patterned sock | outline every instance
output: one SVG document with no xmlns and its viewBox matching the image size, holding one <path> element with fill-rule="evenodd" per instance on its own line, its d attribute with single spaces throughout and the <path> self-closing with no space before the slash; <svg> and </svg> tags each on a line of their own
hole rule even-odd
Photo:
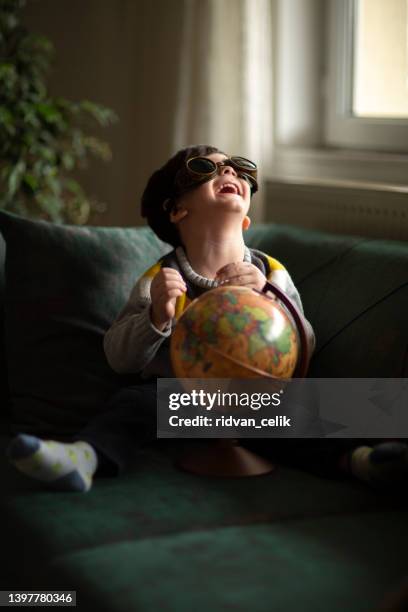
<svg viewBox="0 0 408 612">
<path fill-rule="evenodd" d="M 408 445 L 401 442 L 392 441 L 378 444 L 373 447 L 363 446 L 358 447 L 351 453 L 350 464 L 351 471 L 356 477 L 373 485 L 385 488 L 392 488 L 408 481 Z"/>
<path fill-rule="evenodd" d="M 87 492 L 91 487 L 93 475 L 97 467 L 98 462 L 96 453 L 92 446 L 82 440 L 72 443 L 62 443 L 50 440 L 43 440 L 31 435 L 20 434 L 10 442 L 7 451 L 8 458 L 18 469 L 27 475 L 47 483 L 50 487 L 58 490 Z"/>
</svg>

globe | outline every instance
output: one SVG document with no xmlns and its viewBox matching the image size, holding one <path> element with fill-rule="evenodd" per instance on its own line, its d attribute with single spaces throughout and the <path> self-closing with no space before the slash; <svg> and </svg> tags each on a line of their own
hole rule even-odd
<svg viewBox="0 0 408 612">
<path fill-rule="evenodd" d="M 177 322 L 171 338 L 170 355 L 174 373 L 179 378 L 251 378 L 264 377 L 286 379 L 293 377 L 300 353 L 300 340 L 297 327 L 290 313 L 280 301 L 250 288 L 242 286 L 221 286 L 204 293 L 187 307 Z"/>
</svg>

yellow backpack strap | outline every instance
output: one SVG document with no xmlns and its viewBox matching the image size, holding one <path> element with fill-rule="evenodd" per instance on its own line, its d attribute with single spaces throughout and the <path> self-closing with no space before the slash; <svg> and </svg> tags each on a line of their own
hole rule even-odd
<svg viewBox="0 0 408 612">
<path fill-rule="evenodd" d="M 284 266 L 280 262 L 274 258 L 257 249 L 250 249 L 252 262 L 255 265 L 264 273 L 267 279 L 274 272 L 280 270 L 285 270 Z"/>
<path fill-rule="evenodd" d="M 187 292 L 179 296 L 176 301 L 175 312 L 175 319 L 178 320 L 181 315 L 187 307 L 191 302 L 194 297 L 191 292 L 191 287 L 189 282 L 187 278 L 183 274 L 174 251 L 172 251 L 165 255 L 164 255 L 160 262 L 162 267 L 170 267 L 177 270 L 181 275 L 184 279 L 187 286 Z"/>
<path fill-rule="evenodd" d="M 186 302 L 188 301 L 189 303 L 190 299 L 189 301 L 185 292 L 182 295 L 177 298 L 176 303 L 175 314 L 175 318 L 177 321 L 185 309 L 187 305 Z"/>
<path fill-rule="evenodd" d="M 155 264 L 151 266 L 148 270 L 146 270 L 142 277 L 146 277 L 150 279 L 152 279 L 160 270 L 162 266 L 161 262 L 160 261 Z"/>
<path fill-rule="evenodd" d="M 158 262 L 145 271 L 140 281 L 142 286 L 144 285 L 145 292 L 150 292 L 150 285 L 153 279 L 163 266 L 163 263 L 168 266 L 168 262 L 163 262 L 163 259 Z M 177 298 L 176 303 L 175 314 L 175 318 L 177 321 L 185 309 L 191 301 L 187 296 L 186 292 Z"/>
<path fill-rule="evenodd" d="M 161 263 L 160 261 L 155 264 L 146 270 L 140 278 L 138 282 L 140 295 L 146 297 L 150 297 L 150 286 L 152 281 L 156 274 L 160 271 L 161 267 Z"/>
<path fill-rule="evenodd" d="M 270 270 L 269 268 L 269 273 L 276 270 L 285 270 L 285 268 L 279 261 L 272 257 L 268 255 L 266 255 L 267 260 Z"/>
<path fill-rule="evenodd" d="M 288 274 L 284 266 L 277 260 L 273 258 L 266 254 L 267 262 L 269 267 L 269 271 L 266 275 L 267 280 L 273 282 L 277 282 L 282 288 L 287 286 L 287 278 Z"/>
</svg>

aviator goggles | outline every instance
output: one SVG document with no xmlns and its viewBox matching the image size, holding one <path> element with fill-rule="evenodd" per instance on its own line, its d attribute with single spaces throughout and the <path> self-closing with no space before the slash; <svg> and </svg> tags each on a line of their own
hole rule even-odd
<svg viewBox="0 0 408 612">
<path fill-rule="evenodd" d="M 251 188 L 251 196 L 258 190 L 257 175 L 257 167 L 255 163 L 243 157 L 235 156 L 225 159 L 219 162 L 215 162 L 207 157 L 196 156 L 187 160 L 185 164 L 184 172 L 179 172 L 174 183 L 177 189 L 183 191 L 196 185 L 212 179 L 219 173 L 219 169 L 225 166 L 230 166 L 236 171 L 238 176 L 246 180 L 249 184 Z"/>
</svg>

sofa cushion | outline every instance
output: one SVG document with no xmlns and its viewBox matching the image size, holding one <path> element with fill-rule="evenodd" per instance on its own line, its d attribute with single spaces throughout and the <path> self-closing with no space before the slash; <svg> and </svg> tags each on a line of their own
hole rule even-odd
<svg viewBox="0 0 408 612">
<path fill-rule="evenodd" d="M 198 612 L 227 610 L 260 612 L 301 610 L 305 612 L 366 612 L 377 610 L 384 595 L 405 577 L 406 563 L 404 547 L 408 545 L 408 529 L 405 512 L 375 513 L 293 520 L 276 524 L 264 524 L 228 527 L 101 545 L 84 551 L 59 556 L 49 566 L 50 575 L 69 577 L 76 586 L 78 602 L 93 595 L 99 609 L 112 611 L 133 610 L 144 612 L 155 610 L 186 612 L 193 610 Z M 381 531 L 380 547 L 377 535 Z"/>
<path fill-rule="evenodd" d="M 6 243 L 5 343 L 12 405 L 13 429 L 43 435 L 65 436 L 75 432 L 102 409 L 107 397 L 125 383 L 126 377 L 115 374 L 108 365 L 103 350 L 103 336 L 125 302 L 137 277 L 162 254 L 169 249 L 147 228 L 113 228 L 64 226 L 41 221 L 28 220 L 0 211 L 0 230 Z"/>
<path fill-rule="evenodd" d="M 209 478 L 187 473 L 175 467 L 174 460 L 189 451 L 190 445 L 184 445 L 182 440 L 172 441 L 159 440 L 141 449 L 127 471 L 118 478 L 96 477 L 90 495 L 76 495 L 51 491 L 43 484 L 20 473 L 10 464 L 0 464 L 0 474 L 2 485 L 2 506 L 9 514 L 10 537 L 25 528 L 36 534 L 43 543 L 43 552 L 48 555 L 53 547 L 68 553 L 83 548 L 96 546 L 101 542 L 110 542 L 131 538 L 156 537 L 189 530 L 209 529 L 218 526 L 245 524 L 256 522 L 273 522 L 290 519 L 392 508 L 396 502 L 356 481 L 323 479 L 308 473 L 279 466 L 271 473 L 260 478 Z M 27 505 L 27 494 L 31 501 Z"/>
<path fill-rule="evenodd" d="M 345 572 L 347 549 L 337 554 L 336 531 L 343 518 L 360 517 L 363 527 L 373 512 L 383 513 L 376 526 L 384 535 L 383 541 L 389 544 L 400 530 L 393 551 L 394 569 L 405 567 L 407 499 L 381 494 L 356 481 L 324 479 L 279 465 L 271 474 L 254 478 L 218 478 L 198 477 L 175 468 L 174 461 L 190 447 L 179 441 L 160 440 L 140 450 L 134 462 L 120 478 L 96 478 L 91 493 L 84 495 L 51 491 L 44 485 L 18 472 L 10 465 L 0 461 L 0 479 L 3 485 L 0 509 L 3 548 L 8 551 L 8 569 L 22 575 L 25 589 L 31 586 L 51 588 L 51 568 L 55 568 L 55 583 L 60 588 L 75 588 L 82 602 L 87 592 L 97 599 L 97 609 L 103 610 L 103 598 L 114 598 L 122 580 L 129 581 L 133 567 L 120 563 L 116 566 L 116 550 L 137 558 L 140 552 L 143 575 L 152 570 L 151 563 L 161 563 L 164 542 L 185 542 L 201 533 L 218 534 L 236 531 L 237 537 L 231 545 L 237 560 L 239 540 L 246 543 L 243 547 L 254 560 L 265 555 L 283 554 L 286 536 L 291 553 L 284 561 L 283 569 L 288 576 L 294 568 L 291 563 L 307 564 L 309 557 L 318 565 L 318 550 L 326 551 L 324 560 Z M 350 536 L 349 542 L 356 545 L 350 557 L 354 567 L 360 552 L 363 559 L 362 564 L 373 564 L 375 572 L 379 572 L 379 558 L 370 558 L 365 545 L 379 546 L 374 533 L 367 527 L 362 541 Z M 115 585 L 112 592 L 107 593 L 90 569 L 104 563 L 103 557 L 108 565 L 97 570 L 110 573 Z M 246 526 L 259 526 L 261 540 L 265 535 L 269 544 L 264 547 L 256 538 L 252 554 L 248 547 Z M 198 563 L 199 558 L 190 550 L 173 561 L 188 572 L 188 563 Z M 317 572 L 311 606 L 318 600 L 319 581 Z M 301 529 L 308 521 L 318 527 L 308 535 Z M 356 589 L 362 593 L 366 585 L 360 574 L 356 579 Z M 146 559 L 143 545 L 148 542 L 153 551 L 150 559 Z M 110 603 L 108 610 L 124 609 L 125 600 L 118 598 L 118 608 Z M 216 541 L 211 540 L 215 563 L 219 563 Z M 123 590 L 130 590 L 131 597 L 137 597 L 141 585 L 134 591 L 128 583 Z M 394 510 L 396 519 L 387 523 L 387 514 Z M 334 586 L 340 589 L 344 584 L 344 574 Z M 266 587 L 267 576 L 263 576 L 258 588 Z M 267 534 L 279 535 L 274 545 Z M 281 597 L 290 596 L 287 588 L 281 590 Z M 0 453 L 7 442 L 0 437 Z M 255 573 L 248 568 L 251 581 L 255 582 Z M 186 597 L 194 597 L 194 589 L 189 589 Z M 322 523 L 330 527 L 319 531 L 318 526 Z M 369 575 L 372 565 L 367 565 L 365 577 Z M 220 587 L 217 597 L 223 597 L 224 590 Z M 237 561 L 240 573 L 245 567 Z M 215 589 L 216 578 L 214 574 L 211 578 Z M 158 543 L 159 549 L 154 553 L 154 543 Z M 129 609 L 139 609 L 135 602 Z M 179 609 L 174 600 L 172 609 Z M 80 572 L 85 580 L 79 581 Z M 298 609 L 293 605 L 287 609 Z"/>
</svg>

